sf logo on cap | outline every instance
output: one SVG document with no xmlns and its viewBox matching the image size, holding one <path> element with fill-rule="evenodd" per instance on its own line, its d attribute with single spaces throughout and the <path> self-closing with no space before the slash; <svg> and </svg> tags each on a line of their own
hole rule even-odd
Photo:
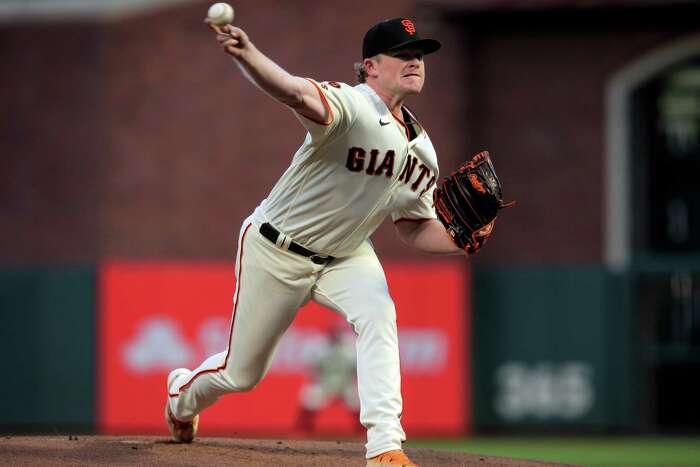
<svg viewBox="0 0 700 467">
<path fill-rule="evenodd" d="M 409 33 L 411 35 L 413 35 L 416 31 L 415 27 L 411 20 L 407 19 L 402 19 L 401 23 L 404 27 L 405 31 Z"/>
</svg>

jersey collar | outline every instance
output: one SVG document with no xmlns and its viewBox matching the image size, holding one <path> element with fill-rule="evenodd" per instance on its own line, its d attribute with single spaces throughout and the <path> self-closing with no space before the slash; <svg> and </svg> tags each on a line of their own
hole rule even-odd
<svg viewBox="0 0 700 467">
<path fill-rule="evenodd" d="M 384 102 L 374 89 L 365 83 L 362 83 L 355 86 L 356 89 L 369 97 L 377 112 L 378 116 L 386 121 L 395 121 L 402 131 L 405 131 L 405 127 L 390 111 Z M 419 123 L 420 129 L 418 137 L 411 142 L 415 144 L 416 141 L 423 136 L 424 130 Z M 409 112 L 416 123 L 417 121 L 413 115 L 409 110 Z"/>
<path fill-rule="evenodd" d="M 391 119 L 391 113 L 388 108 L 384 102 L 375 91 L 371 87 L 364 83 L 358 85 L 354 87 L 369 97 L 375 108 L 380 117 L 386 117 Z"/>
</svg>

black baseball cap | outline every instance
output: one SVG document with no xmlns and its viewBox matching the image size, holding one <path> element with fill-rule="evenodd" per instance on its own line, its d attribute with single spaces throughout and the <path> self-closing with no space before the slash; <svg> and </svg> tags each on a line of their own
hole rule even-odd
<svg viewBox="0 0 700 467">
<path fill-rule="evenodd" d="M 363 39 L 363 59 L 371 57 L 381 53 L 409 46 L 422 50 L 424 54 L 429 54 L 438 50 L 442 46 L 439 41 L 431 39 L 423 39 L 410 19 L 399 17 L 398 18 L 388 19 L 377 24 L 368 30 Z"/>
</svg>

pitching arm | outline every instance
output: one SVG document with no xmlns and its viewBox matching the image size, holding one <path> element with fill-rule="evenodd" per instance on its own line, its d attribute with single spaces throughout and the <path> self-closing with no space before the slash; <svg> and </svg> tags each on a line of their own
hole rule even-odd
<svg viewBox="0 0 700 467">
<path fill-rule="evenodd" d="M 305 79 L 293 76 L 257 49 L 243 29 L 230 25 L 220 27 L 213 25 L 209 19 L 204 20 L 215 33 L 217 40 L 227 54 L 232 56 L 246 78 L 274 99 L 290 107 L 303 116 L 318 121 L 326 121 L 328 111 L 321 99 L 319 92 L 312 83 Z"/>
</svg>

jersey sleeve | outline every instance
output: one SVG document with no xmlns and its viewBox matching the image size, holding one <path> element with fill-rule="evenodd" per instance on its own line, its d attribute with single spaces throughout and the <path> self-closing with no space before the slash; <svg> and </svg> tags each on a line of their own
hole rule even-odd
<svg viewBox="0 0 700 467">
<path fill-rule="evenodd" d="M 435 188 L 435 184 L 431 184 L 433 185 L 417 199 L 414 203 L 403 209 L 397 209 L 391 213 L 392 219 L 394 223 L 403 221 L 414 222 L 420 222 L 432 219 L 438 219 L 433 204 L 433 193 Z"/>
<path fill-rule="evenodd" d="M 327 116 L 325 121 L 318 121 L 307 117 L 295 112 L 295 114 L 304 127 L 308 130 L 312 140 L 316 142 L 324 139 L 333 134 L 342 133 L 350 128 L 357 116 L 358 111 L 357 92 L 350 86 L 346 84 L 333 81 L 320 82 L 307 78 L 305 78 L 315 86 L 327 111 Z"/>
</svg>

